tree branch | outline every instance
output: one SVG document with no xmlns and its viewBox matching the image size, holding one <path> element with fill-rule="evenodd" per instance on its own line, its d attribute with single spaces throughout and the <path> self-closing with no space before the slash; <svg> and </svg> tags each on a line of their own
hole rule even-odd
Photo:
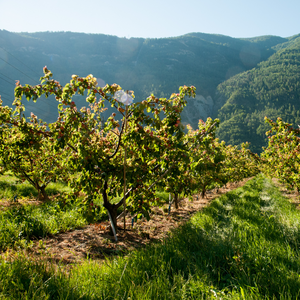
<svg viewBox="0 0 300 300">
<path fill-rule="evenodd" d="M 168 174 L 171 170 L 178 162 L 174 162 L 164 173 L 160 175 L 158 179 L 148 187 L 148 191 L 149 190 L 159 182 L 162 178 Z M 209 128 L 209 130 L 204 133 L 200 136 L 201 140 L 202 140 L 207 133 L 209 131 L 218 123 L 214 122 Z M 125 198 L 127 198 L 130 192 L 135 191 L 138 186 L 138 185 L 134 187 L 132 187 L 130 188 L 125 195 Z M 118 207 L 119 207 L 123 204 L 124 198 L 123 196 L 122 199 L 115 205 Z M 157 164 L 152 170 L 152 171 L 156 170 L 159 166 L 159 164 Z M 188 149 L 190 150 L 194 145 L 194 144 Z M 142 179 L 146 176 L 144 175 L 143 174 Z M 188 143 L 184 144 L 187 145 Z M 199 142 L 199 139 L 198 140 Z"/>
<path fill-rule="evenodd" d="M 109 159 L 113 158 L 117 153 L 119 149 L 121 142 L 121 138 L 124 130 L 125 124 L 125 120 L 122 125 L 121 131 L 120 131 L 118 143 L 116 148 L 113 154 L 107 158 Z"/>
</svg>

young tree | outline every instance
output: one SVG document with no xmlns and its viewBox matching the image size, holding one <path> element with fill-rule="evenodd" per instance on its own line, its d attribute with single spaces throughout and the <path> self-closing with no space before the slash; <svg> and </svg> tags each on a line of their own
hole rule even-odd
<svg viewBox="0 0 300 300">
<path fill-rule="evenodd" d="M 44 71 L 45 75 L 41 79 L 41 84 L 36 86 L 17 86 L 15 91 L 16 103 L 21 106 L 23 96 L 35 101 L 43 94 L 47 96 L 54 94 L 59 104 L 59 116 L 57 121 L 48 125 L 50 135 L 54 144 L 54 149 L 68 153 L 60 163 L 62 167 L 73 171 L 76 175 L 69 181 L 74 192 L 83 191 L 86 195 L 83 203 L 89 207 L 94 207 L 94 199 L 100 195 L 104 206 L 107 210 L 114 226 L 117 230 L 117 209 L 123 205 L 123 198 L 116 203 L 112 200 L 121 195 L 124 183 L 124 154 L 126 149 L 129 158 L 125 161 L 126 169 L 126 183 L 128 188 L 125 197 L 127 201 L 127 208 L 133 213 L 139 212 L 148 216 L 157 183 L 170 172 L 175 149 L 183 143 L 184 133 L 180 125 L 180 114 L 186 103 L 185 96 L 193 96 L 195 92 L 195 87 L 181 87 L 178 94 L 172 94 L 169 99 L 163 98 L 159 99 L 152 95 L 142 102 L 134 103 L 128 108 L 127 121 L 127 128 L 125 131 L 125 114 L 124 105 L 116 100 L 115 93 L 122 88 L 117 85 L 107 85 L 103 89 L 98 87 L 96 80 L 92 75 L 83 78 L 73 75 L 71 81 L 63 87 L 56 81 L 51 79 L 52 74 L 45 66 Z M 78 110 L 72 98 L 76 93 L 83 95 L 87 91 L 87 99 L 91 107 Z M 108 104 L 117 110 L 107 120 L 103 121 L 103 112 Z M 122 118 L 116 119 L 117 113 L 121 114 Z"/>
<path fill-rule="evenodd" d="M 198 185 L 198 181 L 196 180 L 193 172 L 194 162 L 194 152 L 199 154 L 199 150 L 204 144 L 208 146 L 207 142 L 209 137 L 213 135 L 219 123 L 218 119 L 213 120 L 209 118 L 206 123 L 206 124 L 202 121 L 199 122 L 200 126 L 198 130 L 193 130 L 191 126 L 187 125 L 188 132 L 185 135 L 181 145 L 173 149 L 174 154 L 172 159 L 173 163 L 169 173 L 165 178 L 163 183 L 167 191 L 171 192 L 174 196 L 174 200 L 175 208 L 178 209 L 178 203 L 179 197 L 177 196 L 183 192 L 186 195 L 191 195 L 194 190 Z"/>
<path fill-rule="evenodd" d="M 199 122 L 199 131 L 204 132 L 211 128 L 208 135 L 206 135 L 202 141 L 191 151 L 191 169 L 193 174 L 194 180 L 198 186 L 194 187 L 201 191 L 201 196 L 204 197 L 208 187 L 214 183 L 220 181 L 222 177 L 221 172 L 222 164 L 225 159 L 225 157 L 222 146 L 215 137 L 215 132 L 218 126 L 212 126 L 216 121 L 215 125 L 219 125 L 219 121 L 217 118 L 214 122 L 210 117 L 205 124 L 201 119 Z"/>
<path fill-rule="evenodd" d="M 60 164 L 64 156 L 64 149 L 56 148 L 52 138 L 52 133 L 47 128 L 47 124 L 40 120 L 32 113 L 30 118 L 26 119 L 23 113 L 25 109 L 21 103 L 17 103 L 15 110 L 11 108 L 2 106 L 2 102 L 0 102 L 0 163 L 3 169 L 12 171 L 14 175 L 22 181 L 26 181 L 34 187 L 38 192 L 38 199 L 44 201 L 49 199 L 45 189 L 50 182 L 63 176 L 64 172 Z"/>
<path fill-rule="evenodd" d="M 284 183 L 290 188 L 297 188 L 298 192 L 300 188 L 300 137 L 299 139 L 300 131 L 298 128 L 295 129 L 291 127 L 291 124 L 284 122 L 280 117 L 275 122 L 266 117 L 265 121 L 271 125 L 271 130 L 265 133 L 268 137 L 268 147 L 266 147 L 261 155 L 263 162 L 263 172 L 272 177 L 278 178 L 280 182 Z"/>
<path fill-rule="evenodd" d="M 249 150 L 249 143 L 242 143 L 240 146 L 224 145 L 225 160 L 223 166 L 223 171 L 224 183 L 231 182 L 235 182 L 243 180 L 244 178 L 248 178 L 254 176 L 260 172 L 260 159 L 257 154 L 253 153 Z"/>
</svg>

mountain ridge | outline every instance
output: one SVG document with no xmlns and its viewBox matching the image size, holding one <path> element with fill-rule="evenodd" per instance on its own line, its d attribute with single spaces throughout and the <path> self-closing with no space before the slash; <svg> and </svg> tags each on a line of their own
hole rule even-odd
<svg viewBox="0 0 300 300">
<path fill-rule="evenodd" d="M 9 105 L 13 97 L 14 80 L 20 80 L 21 84 L 37 84 L 42 73 L 42 69 L 45 65 L 54 73 L 54 78 L 64 84 L 70 81 L 72 73 L 83 77 L 92 74 L 104 82 L 111 84 L 116 82 L 126 89 L 134 90 L 137 102 L 153 93 L 158 97 L 166 97 L 177 91 L 180 85 L 196 85 L 198 98 L 194 100 L 189 100 L 183 116 L 183 121 L 196 127 L 199 119 L 204 119 L 208 116 L 219 117 L 225 124 L 221 126 L 218 134 L 221 139 L 235 144 L 243 140 L 245 135 L 234 135 L 230 137 L 224 133 L 224 128 L 230 126 L 237 132 L 246 125 L 238 120 L 249 115 L 251 106 L 249 106 L 249 114 L 242 106 L 260 100 L 255 98 L 259 94 L 254 89 L 251 80 L 267 82 L 263 76 L 275 77 L 263 72 L 262 68 L 268 68 L 282 58 L 285 65 L 293 65 L 295 69 L 290 75 L 298 72 L 298 65 L 287 61 L 296 59 L 300 45 L 300 34 L 285 38 L 269 35 L 250 38 L 235 38 L 218 34 L 190 33 L 176 37 L 154 39 L 134 38 L 130 39 L 101 34 L 91 34 L 68 32 L 58 32 L 14 33 L 4 30 L 0 30 L 0 93 L 5 104 Z M 55 102 L 40 101 L 44 114 L 35 104 L 27 103 L 28 109 L 37 110 L 42 118 L 54 120 L 55 116 Z M 250 141 L 255 144 L 253 149 L 257 150 L 263 143 L 256 142 L 257 139 L 263 140 L 260 128 L 258 134 L 249 133 Z M 264 104 L 260 111 L 267 111 L 272 108 L 274 112 L 285 111 L 285 105 L 278 109 L 273 101 L 276 97 L 271 96 L 272 105 Z M 286 81 L 285 67 L 280 67 L 278 63 L 277 72 Z M 276 89 L 276 85 L 266 84 L 264 91 L 269 94 L 269 89 Z M 255 132 L 261 124 L 261 117 L 255 117 L 259 125 L 251 127 Z M 236 111 L 235 121 L 229 122 L 229 115 L 235 112 Z M 289 52 L 289 57 L 280 58 L 281 53 L 286 53 L 292 50 L 296 53 Z M 247 95 L 238 91 L 242 85 Z M 77 98 L 80 103 L 84 104 L 84 99 Z M 298 89 L 293 86 L 298 94 Z"/>
</svg>

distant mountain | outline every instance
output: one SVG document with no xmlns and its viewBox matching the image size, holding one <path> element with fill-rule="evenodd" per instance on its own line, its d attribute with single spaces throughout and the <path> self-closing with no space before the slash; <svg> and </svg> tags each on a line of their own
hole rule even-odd
<svg viewBox="0 0 300 300">
<path fill-rule="evenodd" d="M 225 36 L 194 33 L 174 38 L 152 39 L 121 38 L 99 34 L 89 34 L 66 32 L 13 33 L 4 30 L 0 32 L 0 70 L 2 78 L 6 79 L 10 84 L 0 78 L 0 91 L 12 96 L 14 85 L 14 80 L 18 79 L 23 83 L 36 84 L 42 73 L 42 68 L 46 65 L 53 73 L 55 78 L 64 84 L 70 80 L 72 74 L 77 74 L 81 76 L 92 74 L 110 84 L 116 82 L 126 89 L 134 89 L 138 102 L 153 92 L 160 97 L 167 96 L 173 92 L 177 91 L 180 85 L 188 84 L 197 86 L 197 95 L 214 98 L 215 91 L 218 84 L 236 74 L 254 67 L 257 63 L 266 59 L 275 52 L 271 47 L 276 44 L 276 38 L 285 43 L 285 39 L 269 37 L 256 41 L 236 39 Z"/>
<path fill-rule="evenodd" d="M 221 121 L 218 136 L 231 144 L 237 144 L 243 141 L 247 140 L 251 142 L 253 151 L 260 152 L 263 145 L 265 145 L 265 133 L 268 127 L 264 122 L 264 117 L 267 116 L 275 119 L 280 116 L 286 121 L 296 126 L 300 123 L 300 35 L 291 38 L 286 42 L 275 46 L 274 48 L 279 50 L 265 61 L 260 63 L 254 68 L 236 75 L 219 85 L 217 89 L 218 93 L 218 98 L 216 101 L 219 107 L 217 114 Z"/>
<path fill-rule="evenodd" d="M 13 33 L 0 29 L 0 93 L 5 104 L 11 105 L 15 80 L 20 80 L 21 84 L 37 84 L 42 73 L 42 69 L 45 65 L 54 73 L 54 78 L 65 84 L 70 80 L 72 73 L 83 77 L 92 74 L 103 82 L 111 84 L 116 82 L 126 89 L 135 90 L 136 101 L 141 101 L 152 93 L 159 97 L 167 97 L 182 85 L 194 85 L 197 89 L 197 98 L 189 101 L 183 114 L 184 122 L 196 127 L 200 119 L 219 116 L 223 122 L 219 131 L 220 138 L 234 144 L 247 140 L 251 141 L 257 152 L 262 144 L 264 126 L 261 122 L 264 114 L 270 110 L 276 114 L 291 110 L 291 115 L 298 112 L 297 100 L 298 94 L 297 82 L 299 71 L 298 59 L 299 35 L 285 39 L 277 36 L 265 36 L 246 39 L 239 39 L 221 35 L 198 33 L 192 33 L 172 38 L 153 39 L 133 38 L 128 39 L 99 34 L 89 34 L 64 32 Z M 40 117 L 49 121 L 56 119 L 56 100 L 45 99 L 36 104 L 28 103 L 27 112 L 32 111 Z M 80 97 L 75 97 L 75 101 L 85 106 L 85 100 Z M 251 130 L 246 126 L 250 125 Z"/>
</svg>

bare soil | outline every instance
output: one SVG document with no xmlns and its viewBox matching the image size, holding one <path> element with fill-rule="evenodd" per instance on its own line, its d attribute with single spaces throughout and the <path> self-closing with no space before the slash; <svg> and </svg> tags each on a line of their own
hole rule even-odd
<svg viewBox="0 0 300 300">
<path fill-rule="evenodd" d="M 231 183 L 219 189 L 215 189 L 208 192 L 205 198 L 202 198 L 198 195 L 193 195 L 193 202 L 186 198 L 181 200 L 177 211 L 173 206 L 169 215 L 168 206 L 160 208 L 154 208 L 153 212 L 149 221 L 145 219 L 138 220 L 132 227 L 132 219 L 128 216 L 126 219 L 126 231 L 123 230 L 123 218 L 118 223 L 117 242 L 109 232 L 109 222 L 104 222 L 95 224 L 91 224 L 83 228 L 47 237 L 41 240 L 35 241 L 33 247 L 27 250 L 27 254 L 36 258 L 45 258 L 54 263 L 72 264 L 77 263 L 86 259 L 101 260 L 112 257 L 125 255 L 132 250 L 140 248 L 150 243 L 159 242 L 168 236 L 170 232 L 184 222 L 190 219 L 191 216 L 206 206 L 214 199 L 227 192 L 244 185 L 249 179 L 236 183 Z"/>
</svg>

